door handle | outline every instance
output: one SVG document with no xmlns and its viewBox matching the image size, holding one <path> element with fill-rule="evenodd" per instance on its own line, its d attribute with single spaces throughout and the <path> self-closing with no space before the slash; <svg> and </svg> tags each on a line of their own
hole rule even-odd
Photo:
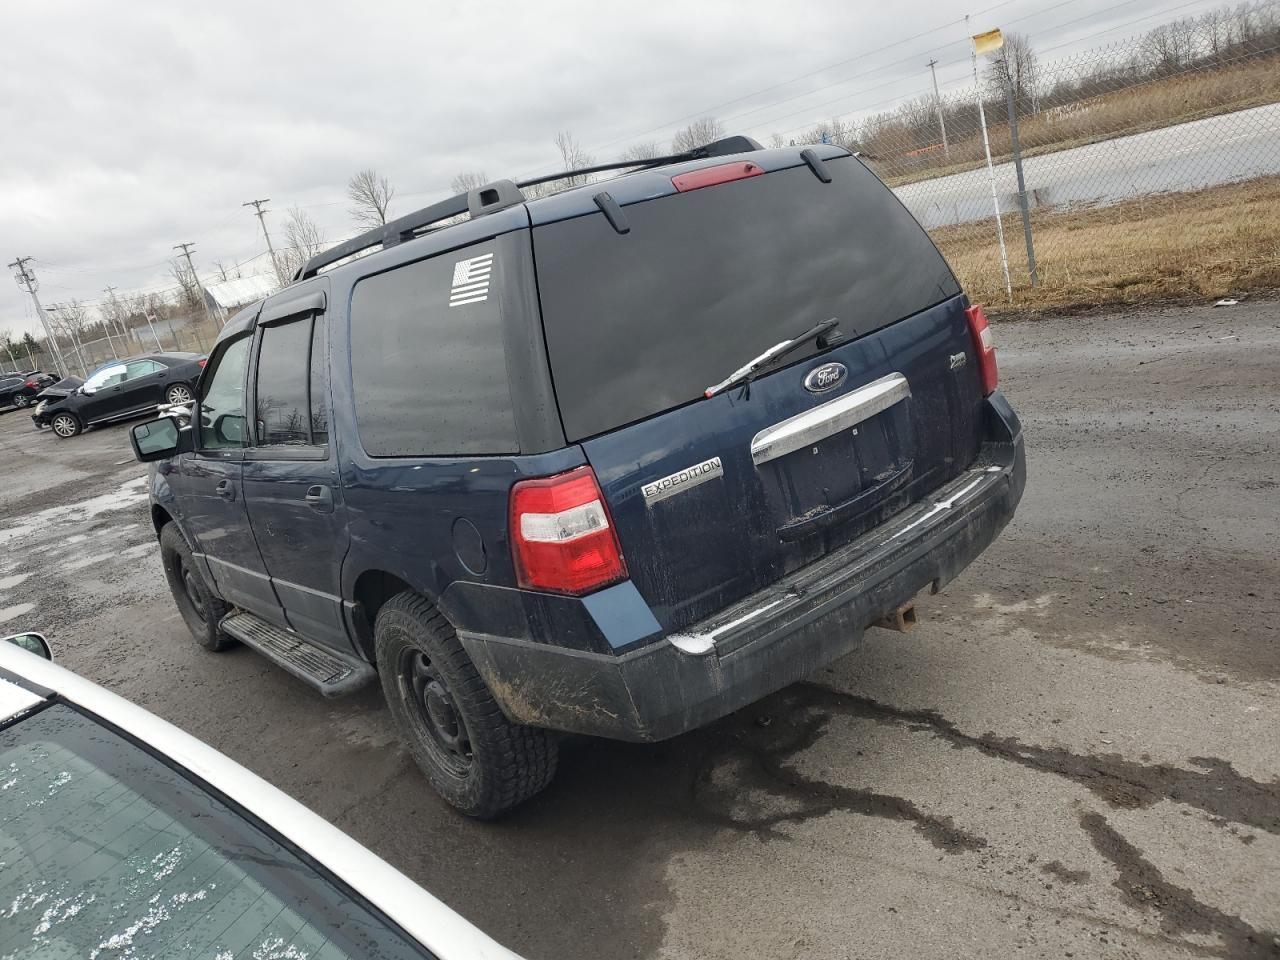
<svg viewBox="0 0 1280 960">
<path fill-rule="evenodd" d="M 308 488 L 304 499 L 308 506 L 320 513 L 332 513 L 334 508 L 333 493 L 329 487 L 322 485 L 314 485 Z"/>
<path fill-rule="evenodd" d="M 231 481 L 225 479 L 218 482 L 215 488 L 217 495 L 227 501 L 234 501 L 236 498 L 236 491 Z"/>
</svg>

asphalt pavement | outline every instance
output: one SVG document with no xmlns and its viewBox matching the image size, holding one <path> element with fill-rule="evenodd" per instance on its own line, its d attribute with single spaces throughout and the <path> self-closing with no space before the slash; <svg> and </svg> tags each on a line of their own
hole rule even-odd
<svg viewBox="0 0 1280 960">
<path fill-rule="evenodd" d="M 401 747 L 376 690 L 328 702 L 245 648 L 217 655 L 196 648 L 167 595 L 146 510 L 142 468 L 130 460 L 124 427 L 95 430 L 65 442 L 33 429 L 25 412 L 0 413 L 0 624 L 48 632 L 60 661 L 202 737 L 343 827 L 507 945 L 537 960 L 615 957 L 891 958 L 1034 957 L 1275 957 L 1280 949 L 1280 433 L 1280 303 L 996 324 L 1004 388 L 1024 420 L 1030 475 L 1021 511 L 999 541 L 940 595 L 920 598 L 921 625 L 909 635 L 871 629 L 858 651 L 826 671 L 707 729 L 655 746 L 570 740 L 553 787 L 513 815 L 493 825 L 462 820 L 433 795 Z"/>
<path fill-rule="evenodd" d="M 1093 206 L 1149 194 L 1190 191 L 1266 175 L 1280 174 L 1280 104 L 1271 104 L 1026 158 L 1023 166 L 1030 207 Z M 992 196 L 986 166 L 962 173 L 930 179 L 895 188 L 895 192 L 926 229 L 992 217 Z M 1016 172 L 1011 161 L 993 167 L 1002 213 L 1018 212 Z"/>
</svg>

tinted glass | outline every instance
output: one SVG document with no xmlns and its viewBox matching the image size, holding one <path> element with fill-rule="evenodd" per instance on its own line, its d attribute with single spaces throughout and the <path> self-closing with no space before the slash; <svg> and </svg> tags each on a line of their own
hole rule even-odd
<svg viewBox="0 0 1280 960">
<path fill-rule="evenodd" d="M 310 414 L 313 445 L 322 445 L 328 443 L 328 362 L 326 346 L 326 331 L 327 323 L 325 317 L 317 317 L 314 324 L 311 348 L 310 371 Z"/>
<path fill-rule="evenodd" d="M 205 450 L 236 448 L 244 446 L 245 399 L 245 377 L 251 341 L 250 335 L 246 334 L 228 345 L 219 357 L 214 360 L 212 372 L 205 380 L 199 410 L 199 448 Z"/>
<path fill-rule="evenodd" d="M 351 351 L 357 418 L 362 445 L 371 456 L 515 453 L 518 449 L 505 360 L 501 316 L 495 291 L 502 282 L 502 266 L 494 254 L 494 243 L 485 243 L 399 268 L 358 282 L 351 306 Z"/>
<path fill-rule="evenodd" d="M 630 233 L 618 235 L 600 213 L 536 228 L 534 239 L 543 318 L 557 397 L 568 439 L 577 441 L 700 398 L 704 390 L 771 346 L 834 316 L 845 336 L 864 335 L 959 293 L 955 278 L 926 234 L 877 177 L 851 157 L 826 162 L 834 181 L 824 185 L 807 166 L 626 206 Z M 815 346 L 790 354 L 787 365 L 814 355 Z"/>
<path fill-rule="evenodd" d="M 310 443 L 308 391 L 309 383 L 309 354 L 311 341 L 312 319 L 310 315 L 288 322 L 263 328 L 256 380 L 256 414 L 259 445 L 304 445 Z"/>
<path fill-rule="evenodd" d="M 68 707 L 57 704 L 0 732 L 0 797 L 0 900 L 6 907 L 0 927 L 0 956 L 37 957 L 221 958 L 242 957 L 310 958 L 314 960 L 423 957 L 419 950 L 267 834 L 139 748 Z"/>
<path fill-rule="evenodd" d="M 132 361 L 126 365 L 126 379 L 134 379 L 149 375 L 164 369 L 163 365 L 151 360 Z"/>
</svg>

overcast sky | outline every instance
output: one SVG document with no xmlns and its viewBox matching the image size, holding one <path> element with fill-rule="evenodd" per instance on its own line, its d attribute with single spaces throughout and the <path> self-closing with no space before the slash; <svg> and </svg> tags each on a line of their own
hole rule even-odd
<svg viewBox="0 0 1280 960">
<path fill-rule="evenodd" d="M 44 301 L 99 299 L 107 283 L 128 291 L 171 286 L 165 262 L 178 242 L 194 241 L 196 268 L 205 276 L 214 262 L 251 261 L 246 273 L 266 269 L 260 226 L 242 202 L 269 197 L 273 228 L 293 204 L 307 209 L 334 241 L 353 233 L 344 200 L 346 179 L 369 165 L 388 176 L 399 192 L 391 213 L 404 213 L 442 197 L 455 173 L 482 169 L 490 178 L 528 176 L 558 168 L 552 139 L 557 130 L 571 131 L 599 160 L 612 159 L 636 141 L 665 141 L 690 118 L 709 113 L 723 119 L 730 132 L 793 137 L 819 119 L 878 110 L 928 89 L 927 59 L 938 58 L 940 83 L 955 89 L 969 72 L 964 13 L 974 13 L 973 32 L 997 26 L 1023 31 L 1056 56 L 1144 31 L 1162 21 L 1217 5 L 1183 0 L 900 0 L 890 3 L 755 0 L 432 3 L 221 2 L 209 4 L 43 1 L 5 4 L 0 54 L 0 263 L 30 254 Z M 0 331 L 38 328 L 29 297 L 7 278 L 0 285 Z"/>
</svg>

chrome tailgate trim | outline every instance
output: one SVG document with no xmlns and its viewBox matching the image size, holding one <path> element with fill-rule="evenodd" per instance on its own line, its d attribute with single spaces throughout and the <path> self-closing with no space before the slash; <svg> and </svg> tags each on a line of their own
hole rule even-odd
<svg viewBox="0 0 1280 960">
<path fill-rule="evenodd" d="M 752 460 L 757 466 L 803 448 L 845 429 L 851 428 L 911 396 L 910 386 L 905 376 L 895 372 L 863 386 L 847 394 L 766 428 L 755 435 L 751 443 Z"/>
</svg>

